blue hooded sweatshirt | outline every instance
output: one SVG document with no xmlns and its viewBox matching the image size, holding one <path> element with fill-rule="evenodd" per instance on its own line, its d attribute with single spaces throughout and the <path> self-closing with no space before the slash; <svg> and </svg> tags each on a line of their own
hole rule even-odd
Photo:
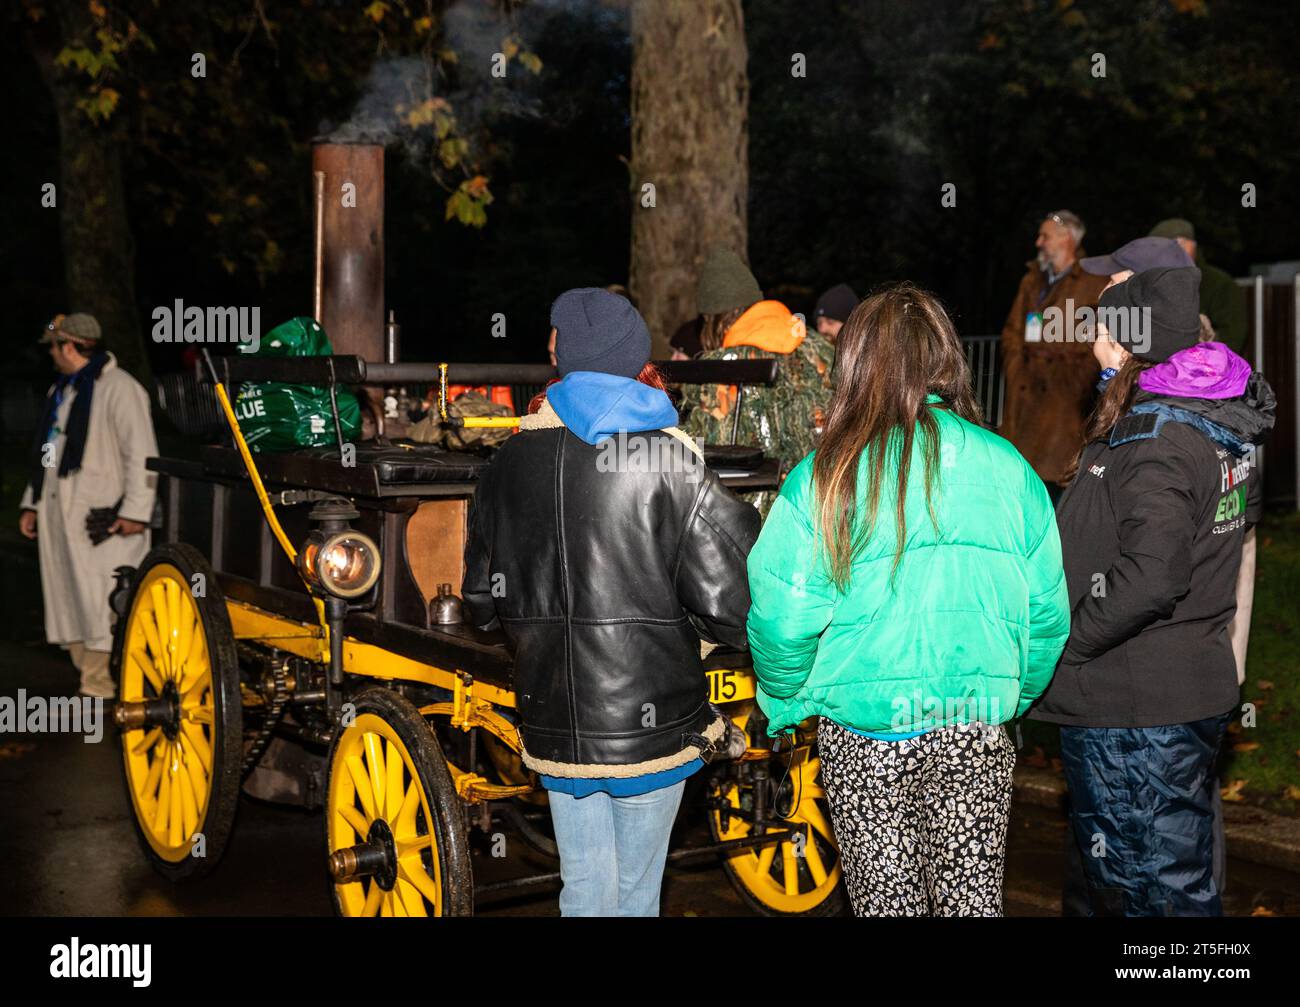
<svg viewBox="0 0 1300 1007">
<path fill-rule="evenodd" d="M 589 444 L 594 445 L 621 432 L 631 433 L 662 429 L 678 424 L 677 412 L 666 393 L 632 379 L 600 372 L 574 371 L 547 389 L 547 400 L 568 430 Z M 541 775 L 541 781 L 545 789 L 579 798 L 603 792 L 613 797 L 636 796 L 674 785 L 702 768 L 704 761 L 697 759 L 673 769 L 627 778 L 564 778 Z"/>
<path fill-rule="evenodd" d="M 636 380 L 600 372 L 574 371 L 547 389 L 547 400 L 568 429 L 587 443 L 593 445 L 620 432 L 634 433 L 674 426 L 678 423 L 677 411 L 666 393 Z"/>
</svg>

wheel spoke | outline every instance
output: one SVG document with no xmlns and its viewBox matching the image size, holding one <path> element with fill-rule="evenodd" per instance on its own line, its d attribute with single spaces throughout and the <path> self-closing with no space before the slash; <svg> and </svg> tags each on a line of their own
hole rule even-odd
<svg viewBox="0 0 1300 1007">
<path fill-rule="evenodd" d="M 365 840 L 368 830 L 368 822 L 358 809 L 353 805 L 342 804 L 336 809 L 338 814 L 355 833 L 357 842 Z M 339 843 L 340 847 L 351 844 Z"/>
<path fill-rule="evenodd" d="M 436 913 L 440 911 L 440 903 L 437 883 L 430 877 L 416 859 L 398 860 L 398 877 L 414 886 L 418 892 L 434 905 Z"/>
<path fill-rule="evenodd" d="M 184 719 L 192 723 L 202 725 L 212 725 L 214 720 L 213 710 L 211 706 L 201 705 L 196 705 L 184 711 Z"/>
<path fill-rule="evenodd" d="M 180 586 L 175 580 L 168 578 L 162 582 L 167 605 L 168 634 L 170 638 L 166 641 L 175 655 L 173 666 L 179 674 L 186 653 L 179 645 L 181 631 L 180 594 Z"/>
<path fill-rule="evenodd" d="M 360 801 L 369 821 L 373 821 L 377 817 L 376 806 L 365 766 L 360 756 L 353 755 L 346 757 L 345 764 L 353 782 L 357 797 Z"/>
<path fill-rule="evenodd" d="M 205 639 L 200 626 L 199 631 L 193 633 L 187 653 L 181 655 L 186 675 L 181 683 L 181 693 L 185 692 L 194 684 L 194 673 L 205 673 L 210 671 L 205 645 Z"/>
<path fill-rule="evenodd" d="M 426 834 L 415 838 L 395 841 L 396 852 L 399 859 L 419 852 L 427 848 L 433 848 L 433 834 Z"/>
<path fill-rule="evenodd" d="M 804 851 L 804 858 L 815 884 L 819 888 L 827 882 L 828 874 L 820 853 L 815 835 L 807 834 L 805 838 Z"/>
<path fill-rule="evenodd" d="M 151 817 L 156 805 L 165 756 L 166 743 L 165 738 L 160 744 L 156 745 L 150 767 L 138 796 L 143 816 L 147 818 Z"/>
<path fill-rule="evenodd" d="M 404 914 L 410 917 L 424 917 L 428 915 L 424 900 L 418 891 L 412 884 L 404 879 L 399 878 L 395 887 L 399 900 L 404 908 Z"/>
<path fill-rule="evenodd" d="M 793 843 L 789 841 L 784 841 L 780 844 L 782 857 L 784 889 L 787 896 L 797 896 L 799 892 L 797 863 L 793 848 Z"/>
<path fill-rule="evenodd" d="M 156 726 L 150 729 L 138 743 L 132 747 L 131 753 L 135 755 L 141 755 L 147 752 L 157 741 L 162 734 L 161 727 Z"/>
<path fill-rule="evenodd" d="M 136 648 L 131 651 L 129 656 L 141 673 L 146 681 L 153 687 L 156 695 L 161 695 L 163 684 L 163 679 L 145 650 Z"/>
<path fill-rule="evenodd" d="M 820 835 L 831 843 L 835 842 L 832 828 L 819 804 L 805 797 L 800 803 L 795 813 L 792 817 L 797 820 L 801 820 L 812 826 Z"/>
<path fill-rule="evenodd" d="M 170 758 L 169 764 L 164 771 L 171 780 L 171 792 L 168 822 L 168 843 L 172 846 L 178 846 L 182 841 L 183 798 L 181 789 L 182 785 L 179 770 L 179 752 L 174 745 Z"/>
<path fill-rule="evenodd" d="M 757 861 L 757 876 L 762 877 L 770 875 L 776 851 L 776 843 L 769 843 L 761 848 L 758 854 Z"/>
<path fill-rule="evenodd" d="M 190 688 L 204 676 L 208 671 L 200 655 L 193 654 L 185 660 L 177 676 L 178 691 L 182 693 L 188 692 Z"/>
<path fill-rule="evenodd" d="M 174 628 L 169 619 L 169 611 L 164 584 L 161 580 L 153 583 L 150 588 L 152 606 L 163 662 L 168 678 L 174 679 L 177 671 L 177 664 L 172 635 Z"/>
<path fill-rule="evenodd" d="M 183 675 L 189 664 L 189 659 L 196 627 L 195 622 L 196 615 L 191 605 L 178 599 L 178 616 L 179 624 L 176 645 L 177 655 Z"/>
<path fill-rule="evenodd" d="M 188 686 L 181 696 L 182 708 L 201 701 L 203 692 L 211 686 L 211 673 L 210 669 L 205 668 L 199 678 Z"/>
<path fill-rule="evenodd" d="M 386 744 L 386 778 L 384 787 L 385 801 L 385 816 L 391 824 L 404 804 L 402 783 L 404 774 L 404 763 L 395 743 L 390 738 Z"/>
<path fill-rule="evenodd" d="M 376 733 L 370 732 L 365 735 L 363 740 L 366 764 L 368 769 L 374 806 L 374 816 L 382 817 L 385 808 L 384 791 L 385 778 L 382 739 Z"/>
<path fill-rule="evenodd" d="M 406 792 L 403 801 L 390 823 L 396 837 L 403 840 L 412 838 L 415 834 L 416 826 L 415 821 L 416 811 L 419 806 L 419 786 L 418 781 L 413 780 Z"/>
<path fill-rule="evenodd" d="M 167 655 L 163 648 L 153 609 L 152 602 L 138 604 L 136 611 L 136 619 L 144 634 L 153 665 L 164 680 L 171 677 Z M 161 685 L 157 690 L 161 694 Z"/>
<path fill-rule="evenodd" d="M 171 743 L 169 742 L 164 751 L 158 756 L 162 768 L 161 782 L 154 819 L 154 830 L 158 833 L 164 832 L 169 819 L 171 800 L 171 777 L 169 764 L 171 756 Z"/>
<path fill-rule="evenodd" d="M 200 813 L 207 796 L 208 786 L 208 780 L 200 760 L 191 756 L 188 752 L 183 754 L 183 763 L 188 774 L 196 806 Z"/>
<path fill-rule="evenodd" d="M 379 912 L 381 905 L 381 900 L 384 893 L 377 882 L 371 879 L 369 889 L 360 915 L 363 917 L 375 917 Z"/>
<path fill-rule="evenodd" d="M 210 744 L 204 736 L 200 726 L 187 721 L 181 721 L 181 728 L 182 736 L 196 754 L 202 764 L 205 774 L 212 776 L 212 753 Z"/>
<path fill-rule="evenodd" d="M 181 821 L 184 837 L 192 837 L 197 829 L 198 817 L 198 809 L 196 797 L 192 788 L 192 783 L 185 757 L 182 754 L 180 765 L 176 774 L 181 800 Z"/>
</svg>

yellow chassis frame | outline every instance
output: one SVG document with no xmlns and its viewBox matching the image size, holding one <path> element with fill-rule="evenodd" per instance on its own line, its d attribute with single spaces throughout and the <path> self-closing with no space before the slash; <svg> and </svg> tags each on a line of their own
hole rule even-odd
<svg viewBox="0 0 1300 1007">
<path fill-rule="evenodd" d="M 516 708 L 515 692 L 475 680 L 466 672 L 422 663 L 346 636 L 343 642 L 343 672 L 384 681 L 408 681 L 439 687 L 452 692 L 453 701 L 425 705 L 418 711 L 426 717 L 447 717 L 451 726 L 463 730 L 484 729 L 518 755 L 522 749 L 516 726 L 498 712 L 496 707 Z M 227 608 L 236 641 L 264 644 L 320 664 L 323 649 L 328 654 L 324 627 L 288 619 L 240 601 L 227 600 Z M 459 797 L 470 803 L 506 799 L 536 791 L 533 784 L 501 785 L 447 762 Z M 737 702 L 755 697 L 755 681 L 751 668 L 708 670 L 711 702 L 718 703 Z"/>
</svg>

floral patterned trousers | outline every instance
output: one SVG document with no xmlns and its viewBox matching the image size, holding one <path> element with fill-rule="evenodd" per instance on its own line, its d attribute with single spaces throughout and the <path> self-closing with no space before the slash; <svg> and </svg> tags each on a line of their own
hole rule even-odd
<svg viewBox="0 0 1300 1007">
<path fill-rule="evenodd" d="M 818 737 L 822 774 L 853 912 L 859 916 L 1001 916 L 1005 844 L 1016 752 L 1004 728 L 975 723 L 959 724 L 902 741 L 890 742 L 868 738 L 822 717 Z"/>
</svg>

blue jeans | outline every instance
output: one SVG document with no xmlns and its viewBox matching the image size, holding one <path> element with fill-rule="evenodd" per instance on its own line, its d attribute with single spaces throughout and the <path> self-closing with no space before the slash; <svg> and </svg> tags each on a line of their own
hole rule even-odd
<svg viewBox="0 0 1300 1007">
<path fill-rule="evenodd" d="M 1061 757 L 1070 792 L 1071 820 L 1088 884 L 1091 915 L 1162 916 L 1221 916 L 1221 900 L 1214 876 L 1214 792 L 1217 786 L 1214 762 L 1229 719 L 1227 714 L 1191 723 L 1132 729 L 1061 727 Z"/>
<path fill-rule="evenodd" d="M 560 860 L 563 885 L 559 901 L 562 916 L 658 916 L 661 886 L 671 830 L 684 793 L 685 779 L 673 785 L 643 795 L 614 798 L 602 792 L 579 798 L 552 791 L 548 795 Z"/>
</svg>

